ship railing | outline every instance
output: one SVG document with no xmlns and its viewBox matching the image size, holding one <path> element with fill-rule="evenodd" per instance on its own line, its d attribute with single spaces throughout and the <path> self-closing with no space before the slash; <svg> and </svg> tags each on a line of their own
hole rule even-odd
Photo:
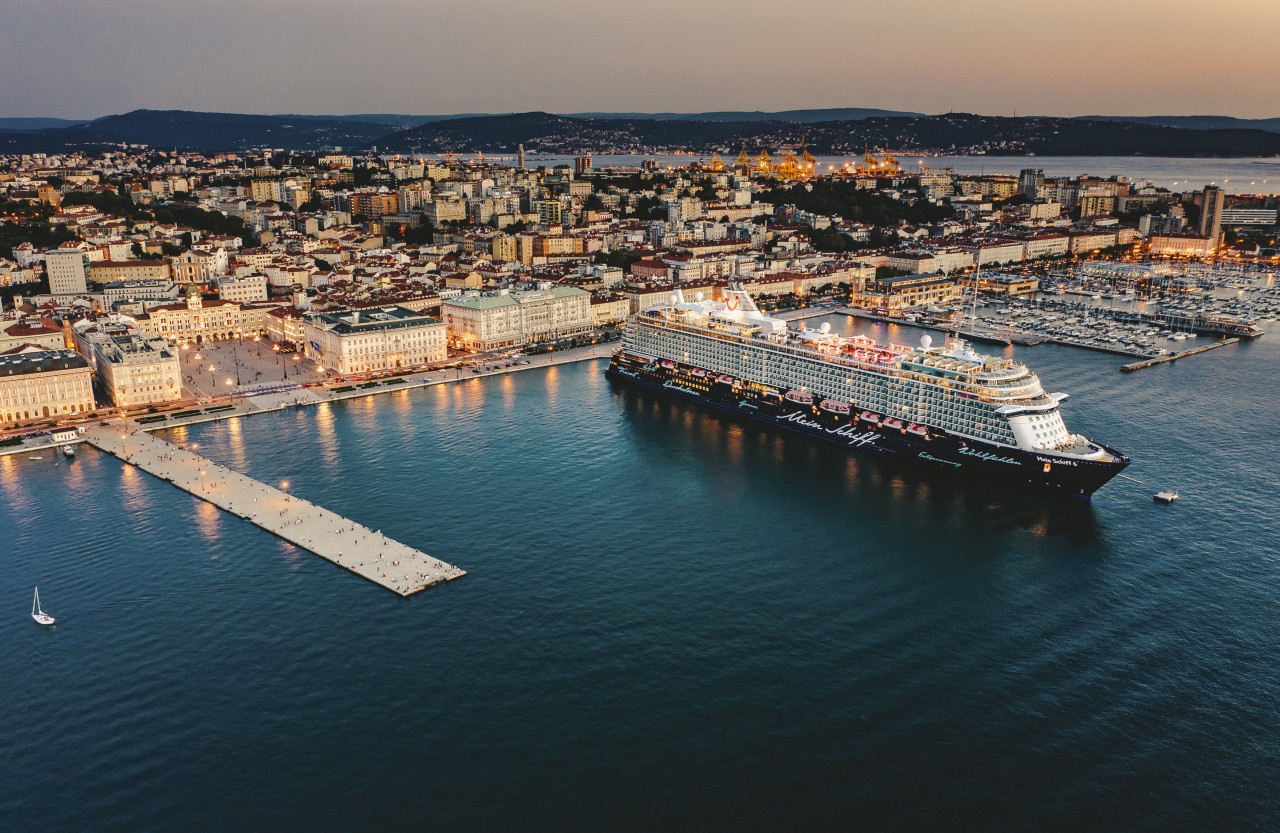
<svg viewBox="0 0 1280 833">
<path fill-rule="evenodd" d="M 651 318 L 646 321 L 655 326 L 684 332 L 701 337 L 714 338 L 731 343 L 765 348 L 772 351 L 790 354 L 800 358 L 813 359 L 859 369 L 869 370 L 887 374 L 895 368 L 889 365 L 877 362 L 849 359 L 839 354 L 830 354 L 771 341 L 738 337 L 730 334 L 669 321 Z"/>
</svg>

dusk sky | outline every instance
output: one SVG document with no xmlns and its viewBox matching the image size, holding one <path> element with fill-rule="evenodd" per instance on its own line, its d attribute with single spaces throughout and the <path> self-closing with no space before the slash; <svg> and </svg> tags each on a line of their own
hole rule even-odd
<svg viewBox="0 0 1280 833">
<path fill-rule="evenodd" d="M 619 2 L 472 0 L 442 3 L 425 0 L 201 0 L 7 0 L 0 40 L 0 116 L 94 117 L 141 108 L 281 113 L 588 111 L 684 111 L 858 106 L 933 112 L 956 110 L 1002 115 L 1217 114 L 1251 117 L 1280 117 L 1280 3 L 1270 0 L 1124 2 L 1089 0 L 1050 4 L 1015 0 L 900 0 L 894 3 L 855 3 L 838 0 L 658 0 Z"/>
</svg>

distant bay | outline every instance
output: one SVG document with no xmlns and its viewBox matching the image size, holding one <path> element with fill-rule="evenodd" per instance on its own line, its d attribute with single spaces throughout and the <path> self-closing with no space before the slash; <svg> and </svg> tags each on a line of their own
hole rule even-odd
<svg viewBox="0 0 1280 833">
<path fill-rule="evenodd" d="M 934 168 L 950 168 L 963 175 L 1006 173 L 1016 174 L 1023 168 L 1039 168 L 1049 176 L 1070 176 L 1091 175 L 1105 177 L 1120 175 L 1139 183 L 1149 180 L 1155 185 L 1173 190 L 1196 190 L 1215 183 L 1236 194 L 1280 194 L 1280 157 L 1260 158 L 1197 158 L 1116 156 L 901 156 L 898 161 L 905 170 L 915 172 L 922 165 Z M 688 165 L 706 157 L 699 155 L 630 155 L 595 155 L 592 162 L 595 167 L 614 165 L 638 166 L 647 159 L 656 160 L 662 167 Z M 861 164 L 861 156 L 815 156 L 819 174 L 850 163 Z M 528 155 L 526 159 L 527 166 L 572 164 L 573 156 Z M 733 156 L 726 156 L 723 161 L 731 164 Z"/>
</svg>

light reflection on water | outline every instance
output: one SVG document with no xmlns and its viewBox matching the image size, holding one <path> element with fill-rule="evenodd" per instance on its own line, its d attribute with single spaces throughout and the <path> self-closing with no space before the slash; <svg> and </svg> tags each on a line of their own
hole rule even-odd
<svg viewBox="0 0 1280 833">
<path fill-rule="evenodd" d="M 0 818 L 16 829 L 165 830 L 200 806 L 199 830 L 255 829 L 283 818 L 304 829 L 412 828 L 428 812 L 437 828 L 492 831 L 530 827 L 529 818 L 554 818 L 557 829 L 845 829 L 850 813 L 910 829 L 1266 829 L 1279 811 L 1273 787 L 1280 770 L 1271 748 L 1238 739 L 1280 735 L 1272 703 L 1280 660 L 1268 647 L 1280 624 L 1274 593 L 1280 500 L 1264 444 L 1280 430 L 1269 392 L 1267 366 L 1207 355 L 1150 376 L 1120 374 L 1108 357 L 1053 348 L 1018 349 L 1035 370 L 1074 393 L 1067 424 L 1112 440 L 1139 459 L 1141 479 L 1183 484 L 1185 501 L 1165 512 L 1142 485 L 1111 484 L 1093 506 L 997 493 L 795 437 L 603 380 L 600 362 L 408 392 L 412 417 L 404 422 L 400 395 L 272 414 L 187 429 L 202 454 L 229 463 L 242 453 L 248 473 L 464 566 L 467 578 L 405 601 L 107 456 L 89 452 L 74 473 L 45 461 L 0 459 L 0 519 L 13 546 L 0 560 L 9 616 L 0 617 L 0 677 L 41 695 L 9 697 L 0 754 Z M 35 582 L 70 614 L 53 632 L 36 628 L 25 614 Z M 1202 442 L 1204 413 L 1235 396 L 1213 444 Z M 1263 340 L 1249 354 L 1275 363 L 1274 348 Z"/>
</svg>

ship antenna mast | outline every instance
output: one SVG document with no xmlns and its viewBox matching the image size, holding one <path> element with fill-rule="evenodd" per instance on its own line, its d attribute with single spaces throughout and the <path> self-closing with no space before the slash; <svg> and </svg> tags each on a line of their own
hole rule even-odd
<svg viewBox="0 0 1280 833">
<path fill-rule="evenodd" d="M 970 327 L 976 330 L 976 312 L 978 293 L 977 288 L 980 277 L 981 265 L 981 246 L 979 244 L 975 259 L 975 269 L 972 286 L 972 299 L 970 318 Z M 953 319 L 953 326 L 949 335 L 953 342 L 959 339 L 960 331 L 964 317 L 963 313 Z"/>
</svg>

